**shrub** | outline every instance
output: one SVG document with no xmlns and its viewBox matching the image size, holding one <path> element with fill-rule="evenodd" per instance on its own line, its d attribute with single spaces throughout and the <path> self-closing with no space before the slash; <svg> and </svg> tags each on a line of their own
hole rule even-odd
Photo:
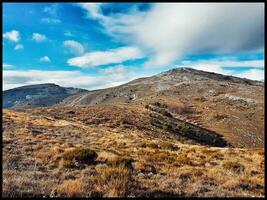
<svg viewBox="0 0 267 200">
<path fill-rule="evenodd" d="M 178 146 L 173 144 L 170 142 L 163 142 L 159 145 L 164 149 L 166 149 L 174 151 L 178 150 L 180 148 Z"/>
<path fill-rule="evenodd" d="M 174 156 L 168 152 L 164 151 L 159 151 L 157 152 L 156 152 L 149 156 L 148 159 L 151 162 L 165 162 L 169 161 L 171 162 L 175 161 L 175 156 Z"/>
<path fill-rule="evenodd" d="M 61 196 L 72 197 L 81 197 L 85 192 L 85 184 L 83 180 L 79 179 L 75 180 L 65 180 L 62 184 L 58 186 L 56 190 L 57 194 Z"/>
<path fill-rule="evenodd" d="M 180 132 L 184 134 L 192 133 L 191 132 L 191 130 L 189 125 L 184 122 L 180 123 L 177 127 Z"/>
<path fill-rule="evenodd" d="M 94 187 L 94 192 L 99 192 L 104 195 L 102 196 L 105 197 L 124 197 L 128 195 L 129 194 L 131 178 L 131 172 L 123 167 L 124 166 L 118 165 L 120 166 L 112 167 L 106 167 L 102 168 L 98 175 L 94 176 L 92 179 Z"/>
<path fill-rule="evenodd" d="M 80 166 L 82 164 L 90 164 L 94 163 L 94 162 L 97 157 L 97 156 L 96 152 L 91 150 L 87 148 L 78 148 L 76 149 L 75 149 L 65 152 L 62 157 L 62 166 L 67 168 L 71 168 Z"/>
<path fill-rule="evenodd" d="M 245 169 L 245 168 L 242 164 L 235 161 L 225 161 L 227 162 L 223 163 L 223 167 L 228 170 L 230 170 L 237 173 L 243 172 Z"/>
<path fill-rule="evenodd" d="M 216 114 L 214 117 L 215 120 L 222 120 L 228 117 L 227 116 L 227 115 L 222 114 L 220 115 L 221 114 Z"/>
<path fill-rule="evenodd" d="M 177 158 L 177 162 L 181 165 L 192 165 L 193 164 L 191 158 L 188 157 L 187 154 L 183 153 L 184 154 L 180 154 Z"/>
<path fill-rule="evenodd" d="M 159 145 L 154 142 L 149 143 L 145 143 L 145 142 L 141 144 L 141 147 L 146 148 L 147 147 L 155 149 L 159 149 L 161 147 Z"/>
<path fill-rule="evenodd" d="M 174 105 L 168 105 L 168 110 L 173 113 L 180 114 L 178 115 L 187 114 L 192 114 L 195 112 L 195 108 L 194 110 L 192 107 L 190 107 L 187 105 L 178 106 Z"/>
<path fill-rule="evenodd" d="M 168 117 L 173 117 L 168 111 L 164 109 L 160 109 L 159 112 L 160 113 L 165 116 Z"/>
<path fill-rule="evenodd" d="M 152 104 L 152 105 L 162 108 L 167 108 L 167 106 L 166 105 L 159 102 L 156 102 Z"/>
<path fill-rule="evenodd" d="M 107 162 L 109 163 L 107 164 L 110 164 L 114 166 L 120 166 L 120 165 L 124 167 L 129 170 L 132 170 L 133 169 L 132 164 L 135 161 L 130 157 L 115 157 Z"/>
<path fill-rule="evenodd" d="M 141 170 L 139 171 L 142 173 L 148 173 L 152 172 L 154 174 L 158 173 L 157 172 L 156 168 L 152 165 L 151 164 L 147 164 L 142 162 L 140 162 L 135 165 L 135 169 Z"/>
<path fill-rule="evenodd" d="M 204 97 L 203 96 L 199 97 L 193 99 L 197 101 L 204 102 L 208 100 Z"/>
</svg>

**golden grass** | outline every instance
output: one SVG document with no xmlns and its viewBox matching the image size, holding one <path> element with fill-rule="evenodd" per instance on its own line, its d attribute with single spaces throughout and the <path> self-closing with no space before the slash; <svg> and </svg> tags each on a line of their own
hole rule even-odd
<svg viewBox="0 0 267 200">
<path fill-rule="evenodd" d="M 62 184 L 57 187 L 56 191 L 60 196 L 73 197 L 80 197 L 86 192 L 85 189 L 86 185 L 85 184 L 85 180 L 81 179 L 78 179 L 74 180 L 65 180 Z"/>
<path fill-rule="evenodd" d="M 83 120 L 97 116 L 101 122 L 110 115 L 111 109 L 106 110 L 102 107 L 99 113 L 89 112 L 88 108 L 77 109 L 77 114 L 71 120 L 78 124 L 74 126 L 63 126 L 51 127 L 44 121 L 35 121 L 21 113 L 4 111 L 14 122 L 4 129 L 8 132 L 3 133 L 3 197 L 37 197 L 41 196 L 60 197 L 114 197 L 143 196 L 150 195 L 154 197 L 172 195 L 179 197 L 186 194 L 187 197 L 225 197 L 264 196 L 264 148 L 249 149 L 227 148 L 216 148 L 182 143 L 178 141 L 171 135 L 164 132 L 158 132 L 153 127 L 147 126 L 147 120 L 141 126 L 146 126 L 146 130 L 116 126 L 116 128 L 105 126 L 79 124 Z M 87 149 L 88 146 L 98 154 L 93 163 L 84 164 L 80 167 L 69 168 L 61 162 L 67 162 L 72 165 L 77 161 L 76 157 L 81 149 Z M 131 115 L 132 124 L 139 123 L 142 117 L 138 118 L 136 112 L 132 111 L 134 114 L 125 109 L 117 109 L 115 119 L 119 121 L 127 115 Z M 70 120 L 60 109 L 50 109 L 51 115 L 58 114 L 62 120 Z M 30 130 L 34 128 L 40 128 L 41 125 L 45 130 L 41 135 L 33 136 Z M 34 110 L 38 115 L 48 114 L 46 110 L 38 111 Z M 96 107 L 92 110 L 97 112 Z M 9 134 L 14 132 L 19 134 Z"/>
</svg>

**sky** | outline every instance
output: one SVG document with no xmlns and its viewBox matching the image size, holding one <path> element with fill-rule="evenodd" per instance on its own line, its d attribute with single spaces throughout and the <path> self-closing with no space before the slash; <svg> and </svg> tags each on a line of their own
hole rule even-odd
<svg viewBox="0 0 267 200">
<path fill-rule="evenodd" d="M 151 76 L 173 68 L 186 67 L 256 80 L 264 81 L 264 3 L 3 3 L 3 30 L 2 34 L 3 46 L 3 90 L 9 89 L 25 85 L 45 83 L 55 83 L 61 86 L 82 88 L 91 90 L 116 86 L 128 82 L 137 78 Z"/>
</svg>

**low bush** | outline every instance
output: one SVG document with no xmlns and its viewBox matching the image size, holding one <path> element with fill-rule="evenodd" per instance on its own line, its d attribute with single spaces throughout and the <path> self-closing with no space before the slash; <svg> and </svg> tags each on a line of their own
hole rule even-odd
<svg viewBox="0 0 267 200">
<path fill-rule="evenodd" d="M 162 149 L 166 149 L 174 151 L 178 150 L 180 148 L 178 146 L 173 144 L 170 142 L 162 142 L 160 145 L 160 146 Z"/>
<path fill-rule="evenodd" d="M 168 110 L 173 113 L 181 115 L 184 114 L 191 114 L 195 113 L 195 109 L 194 109 L 191 107 L 187 105 L 178 106 L 176 105 L 168 105 Z"/>
<path fill-rule="evenodd" d="M 185 135 L 188 134 L 192 133 L 191 132 L 190 126 L 184 122 L 180 123 L 177 127 L 179 132 L 180 132 Z"/>
<path fill-rule="evenodd" d="M 216 114 L 214 117 L 215 120 L 222 120 L 228 117 L 226 116 L 228 115 L 220 114 Z"/>
<path fill-rule="evenodd" d="M 65 152 L 62 157 L 62 166 L 68 168 L 78 167 L 84 164 L 93 164 L 95 160 L 97 157 L 97 153 L 94 151 L 90 149 L 86 148 L 79 148 L 75 149 L 68 151 Z"/>
<path fill-rule="evenodd" d="M 224 165 L 222 165 L 225 169 L 230 170 L 237 173 L 243 172 L 245 169 L 244 165 L 241 165 L 243 164 L 236 162 L 238 161 L 226 161 L 226 162 L 222 164 Z"/>
</svg>

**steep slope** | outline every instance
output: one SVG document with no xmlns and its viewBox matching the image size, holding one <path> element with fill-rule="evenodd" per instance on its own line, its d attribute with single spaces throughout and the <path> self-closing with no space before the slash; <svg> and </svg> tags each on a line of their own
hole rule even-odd
<svg viewBox="0 0 267 200">
<path fill-rule="evenodd" d="M 227 141 L 231 141 L 234 146 L 243 147 L 260 147 L 264 145 L 264 86 L 263 82 L 255 81 L 213 73 L 187 68 L 178 68 L 160 74 L 155 76 L 138 79 L 120 86 L 101 90 L 87 92 L 80 94 L 74 95 L 63 100 L 59 105 L 62 106 L 77 106 L 115 104 L 122 103 L 138 105 L 141 104 L 144 106 L 152 103 L 159 102 L 164 105 L 169 112 L 178 119 L 187 121 L 199 126 L 219 133 L 223 135 Z"/>
<path fill-rule="evenodd" d="M 63 99 L 69 96 L 86 91 L 87 90 L 72 88 L 67 88 L 61 87 L 55 84 L 40 84 L 36 85 L 33 85 L 25 86 L 13 89 L 7 90 L 3 92 L 3 107 L 6 108 L 25 108 L 42 107 L 51 106 L 58 103 Z"/>
</svg>

